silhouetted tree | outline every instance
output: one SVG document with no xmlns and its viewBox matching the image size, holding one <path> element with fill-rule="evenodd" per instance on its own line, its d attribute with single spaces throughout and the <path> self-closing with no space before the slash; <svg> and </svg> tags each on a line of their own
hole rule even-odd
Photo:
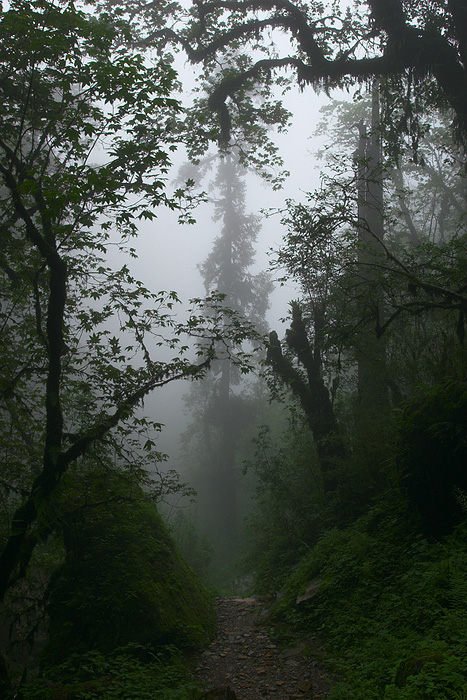
<svg viewBox="0 0 467 700">
<path fill-rule="evenodd" d="M 267 356 L 267 362 L 298 399 L 307 419 L 308 424 L 313 434 L 317 453 L 321 463 L 324 493 L 336 489 L 336 469 L 341 461 L 346 455 L 346 449 L 340 434 L 329 391 L 324 381 L 322 369 L 322 358 L 320 341 L 324 322 L 322 312 L 317 303 L 313 307 L 313 312 L 311 340 L 298 303 L 294 302 L 292 306 L 292 319 L 290 328 L 286 333 L 286 344 L 289 354 L 284 353 L 276 332 L 270 332 Z M 295 366 L 298 360 L 299 367 Z"/>
<path fill-rule="evenodd" d="M 203 407 L 196 420 L 200 423 L 202 446 L 200 460 L 204 465 L 203 489 L 206 493 L 200 495 L 207 511 L 204 515 L 211 533 L 215 533 L 216 549 L 226 556 L 235 542 L 238 527 L 237 484 L 235 462 L 238 439 L 242 431 L 248 424 L 251 413 L 247 401 L 233 388 L 240 385 L 241 375 L 226 354 L 223 358 L 219 348 L 218 359 L 212 365 L 202 387 L 193 387 L 193 393 L 200 397 L 203 393 Z M 246 213 L 246 185 L 242 179 L 243 171 L 234 153 L 221 154 L 214 184 L 215 199 L 213 220 L 221 224 L 220 235 L 215 239 L 212 251 L 199 268 L 203 277 L 207 294 L 214 291 L 225 295 L 224 304 L 245 316 L 260 332 L 265 330 L 265 315 L 272 286 L 266 273 L 252 273 L 250 269 L 254 261 L 254 245 L 259 229 L 258 217 Z"/>
<path fill-rule="evenodd" d="M 426 106 L 442 107 L 452 113 L 454 130 L 461 143 L 467 145 L 467 8 L 464 0 L 454 0 L 444 3 L 421 0 L 405 3 L 400 0 L 358 0 L 345 7 L 334 1 L 304 3 L 291 0 L 201 0 L 194 3 L 189 12 L 176 3 L 158 3 L 156 8 L 145 5 L 143 12 L 137 2 L 132 10 L 138 21 L 138 37 L 141 42 L 163 41 L 180 45 L 192 63 L 204 65 L 210 73 L 216 64 L 230 66 L 209 97 L 209 105 L 220 117 L 222 142 L 228 142 L 232 131 L 242 130 L 254 137 L 253 122 L 272 123 L 280 114 L 254 105 L 257 94 L 269 95 L 269 88 L 276 80 L 283 85 L 285 72 L 301 86 L 310 85 L 316 89 L 349 86 L 382 78 L 386 79 L 386 90 L 394 105 L 392 116 L 394 134 L 402 132 L 411 133 L 416 141 L 424 128 L 421 116 Z M 179 22 L 176 29 L 164 25 L 164 12 L 175 13 Z M 275 33 L 287 35 L 291 41 L 280 44 L 270 39 Z M 232 60 L 232 54 L 242 46 L 242 60 Z"/>
</svg>

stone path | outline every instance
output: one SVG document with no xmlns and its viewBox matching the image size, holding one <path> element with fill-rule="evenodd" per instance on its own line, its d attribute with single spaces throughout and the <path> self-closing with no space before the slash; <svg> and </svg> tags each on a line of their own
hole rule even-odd
<svg viewBox="0 0 467 700">
<path fill-rule="evenodd" d="M 206 689 L 205 700 L 322 700 L 328 696 L 328 684 L 323 671 L 309 653 L 309 649 L 303 644 L 295 648 L 283 650 L 279 649 L 270 636 L 265 621 L 265 613 L 260 601 L 254 598 L 223 598 L 217 600 L 218 636 L 207 650 L 202 653 L 195 671 L 196 677 Z"/>
</svg>

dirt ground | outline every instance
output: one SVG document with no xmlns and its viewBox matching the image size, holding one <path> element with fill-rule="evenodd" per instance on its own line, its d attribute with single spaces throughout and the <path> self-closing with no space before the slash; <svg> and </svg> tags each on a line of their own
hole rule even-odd
<svg viewBox="0 0 467 700">
<path fill-rule="evenodd" d="M 216 603 L 218 623 L 218 634 L 210 647 L 201 654 L 194 674 L 206 690 L 206 700 L 324 700 L 328 695 L 329 686 L 325 674 L 309 651 L 309 645 L 302 644 L 294 648 L 279 649 L 270 636 L 264 606 L 260 599 L 251 598 L 219 598 Z"/>
</svg>

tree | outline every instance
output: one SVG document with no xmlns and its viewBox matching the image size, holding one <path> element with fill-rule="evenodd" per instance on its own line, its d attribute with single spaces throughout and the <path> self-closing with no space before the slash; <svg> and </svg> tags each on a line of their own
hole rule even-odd
<svg viewBox="0 0 467 700">
<path fill-rule="evenodd" d="M 413 149 L 406 142 L 397 167 L 392 160 L 388 134 L 382 129 L 383 148 L 381 164 L 376 171 L 380 194 L 369 218 L 365 212 L 366 196 L 362 191 L 362 173 L 353 163 L 354 139 L 349 138 L 349 129 L 363 131 L 360 101 L 359 106 L 340 103 L 333 106 L 338 112 L 335 126 L 331 127 L 335 149 L 326 149 L 328 161 L 324 168 L 321 187 L 309 195 L 303 204 L 290 203 L 283 218 L 288 230 L 277 256 L 277 265 L 299 282 L 302 291 L 304 307 L 308 313 L 312 300 L 326 300 L 326 322 L 323 341 L 328 363 L 333 356 L 343 357 L 343 349 L 358 344 L 358 336 L 366 326 L 375 339 L 386 336 L 389 356 L 394 353 L 394 344 L 401 344 L 401 337 L 391 339 L 390 331 L 397 328 L 396 333 L 424 319 L 443 317 L 454 330 L 458 329 L 459 338 L 463 343 L 466 305 L 465 286 L 465 221 L 463 199 L 464 185 L 458 151 L 446 137 L 443 120 L 432 114 L 433 134 L 425 137 L 418 145 L 419 163 L 415 162 Z M 365 152 L 367 138 L 361 139 L 357 161 L 366 171 L 371 162 Z M 370 123 L 371 105 L 362 119 Z M 372 222 L 376 214 L 381 221 Z M 384 193 L 384 208 L 380 201 Z"/>
<path fill-rule="evenodd" d="M 459 378 L 465 376 L 465 219 L 456 207 L 462 190 L 456 158 L 448 156 L 453 146 L 427 137 L 418 144 L 419 163 L 407 162 L 414 153 L 408 148 L 402 153 L 396 170 L 388 144 L 386 131 L 377 127 L 377 103 L 373 102 L 363 114 L 361 101 L 358 111 L 355 105 L 339 106 L 336 149 L 327 149 L 328 164 L 320 187 L 303 205 L 289 202 L 283 220 L 288 230 L 274 265 L 300 286 L 302 298 L 292 306 L 292 324 L 282 347 L 275 333 L 270 336 L 268 359 L 275 373 L 285 381 L 300 401 L 317 444 L 316 449 L 322 464 L 325 491 L 335 488 L 328 466 L 330 455 L 325 450 L 339 446 L 327 436 L 337 435 L 339 408 L 352 401 L 353 411 L 341 414 L 341 432 L 352 438 L 353 452 L 377 450 L 372 459 L 376 464 L 388 418 L 388 388 L 394 405 L 400 405 L 421 382 L 435 383 L 448 376 Z M 432 239 L 434 226 L 427 228 L 425 214 L 428 209 L 433 220 L 442 222 L 442 238 Z M 426 187 L 434 172 L 433 163 L 442 164 L 440 174 Z M 354 141 L 349 130 L 358 136 L 356 152 L 352 153 Z M 408 362 L 412 359 L 411 372 L 407 373 Z M 334 407 L 330 399 L 338 397 Z M 401 187 L 404 180 L 411 186 Z"/>
<path fill-rule="evenodd" d="M 128 49 L 128 26 L 59 2 L 16 0 L 1 17 L 0 72 L 2 134 L 0 138 L 1 218 L 2 239 L 0 262 L 2 293 L 1 326 L 1 423 L 4 449 L 12 467 L 3 483 L 9 508 L 9 521 L 0 556 L 0 598 L 25 575 L 35 546 L 57 526 L 54 511 L 63 477 L 73 464 L 86 458 L 92 448 L 125 429 L 147 392 L 174 380 L 202 376 L 215 355 L 214 344 L 225 338 L 230 349 L 249 334 L 233 313 L 222 309 L 218 297 L 196 302 L 185 325 L 173 316 L 176 293 L 152 293 L 133 278 L 127 265 L 114 270 L 105 257 L 111 245 L 122 251 L 142 219 L 153 219 L 158 205 L 180 208 L 180 196 L 171 199 L 165 191 L 165 176 L 179 137 L 170 130 L 173 118 L 181 107 L 171 96 L 176 75 L 162 60 L 150 66 L 142 54 Z M 184 332 L 202 338 L 202 343 L 191 352 L 181 339 Z M 165 362 L 156 356 L 162 344 L 174 353 L 174 358 Z M 153 444 L 151 438 L 140 448 L 151 456 Z M 198 306 L 211 308 L 211 314 L 195 312 Z M 14 449 L 9 451 L 10 434 Z"/>
<path fill-rule="evenodd" d="M 290 328 L 286 333 L 286 344 L 290 355 L 284 354 L 277 335 L 274 331 L 270 333 L 267 357 L 267 362 L 282 381 L 288 386 L 299 401 L 314 437 L 316 450 L 320 460 L 324 493 L 328 493 L 337 487 L 336 474 L 339 463 L 346 457 L 347 451 L 340 434 L 330 394 L 323 377 L 322 360 L 322 332 L 324 325 L 323 308 L 317 303 L 312 304 L 312 340 L 310 341 L 308 330 L 303 318 L 301 308 L 295 301 L 292 305 L 292 319 Z M 299 364 L 299 369 L 295 365 L 296 360 Z"/>
<path fill-rule="evenodd" d="M 236 460 L 239 438 L 247 426 L 251 416 L 247 401 L 235 388 L 241 384 L 241 375 L 228 356 L 220 353 L 218 359 L 212 363 L 210 370 L 200 386 L 193 387 L 192 395 L 187 401 L 195 411 L 194 420 L 199 430 L 200 452 L 194 478 L 200 492 L 199 499 L 203 503 L 204 521 L 210 534 L 215 533 L 216 554 L 226 561 L 235 548 L 238 537 L 239 511 Z M 259 229 L 258 217 L 246 213 L 246 186 L 243 178 L 244 172 L 235 153 L 220 153 L 216 177 L 210 190 L 215 198 L 213 220 L 220 223 L 220 232 L 214 242 L 212 251 L 199 267 L 207 293 L 217 292 L 225 296 L 224 303 L 248 319 L 260 334 L 265 331 L 265 315 L 272 286 L 267 273 L 252 273 L 250 269 L 254 261 L 254 245 Z"/>
<path fill-rule="evenodd" d="M 455 131 L 461 143 L 467 143 L 467 9 L 463 0 L 449 0 L 445 3 L 422 0 L 406 4 L 399 0 L 358 0 L 342 9 L 340 2 L 295 2 L 288 0 L 208 0 L 195 2 L 189 11 L 176 5 L 169 8 L 185 21 L 187 28 L 161 26 L 161 9 L 154 12 L 147 5 L 142 12 L 137 5 L 131 11 L 140 18 L 140 40 L 148 43 L 160 39 L 180 45 L 191 62 L 212 65 L 216 62 L 231 64 L 231 71 L 219 83 L 209 98 L 210 107 L 220 116 L 223 142 L 229 141 L 232 124 L 238 125 L 236 114 L 243 114 L 244 124 L 251 120 L 252 102 L 247 95 L 266 87 L 283 71 L 291 71 L 300 86 L 311 85 L 317 89 L 349 86 L 385 77 L 394 107 L 392 117 L 396 132 L 409 131 L 415 136 L 425 128 L 421 117 L 425 105 L 437 106 L 452 112 Z M 241 65 L 231 61 L 231 50 L 241 46 L 249 58 Z M 289 37 L 289 48 L 281 55 L 281 34 Z"/>
<path fill-rule="evenodd" d="M 383 161 L 381 140 L 379 84 L 373 83 L 371 97 L 372 105 L 370 131 L 362 120 L 358 125 L 359 135 L 358 145 L 354 157 L 357 174 L 357 192 L 358 242 L 357 265 L 360 282 L 370 287 L 377 275 L 377 271 L 382 261 L 381 243 L 384 239 L 385 231 L 383 185 Z M 384 338 L 373 331 L 384 324 L 384 301 L 381 293 L 371 298 L 368 294 L 358 310 L 360 318 L 370 317 L 371 329 L 367 320 L 355 343 L 358 366 L 358 420 L 366 424 L 370 421 L 370 417 L 375 408 L 380 420 L 384 418 L 388 405 L 388 389 L 385 368 L 386 363 Z"/>
</svg>

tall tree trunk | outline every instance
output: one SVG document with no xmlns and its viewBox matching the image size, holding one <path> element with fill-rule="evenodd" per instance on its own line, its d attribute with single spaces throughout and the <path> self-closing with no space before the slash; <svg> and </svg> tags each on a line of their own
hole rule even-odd
<svg viewBox="0 0 467 700">
<path fill-rule="evenodd" d="M 371 417 L 385 413 L 389 406 L 389 399 L 386 375 L 386 353 L 384 337 L 380 337 L 378 332 L 383 323 L 383 297 L 376 284 L 378 273 L 376 265 L 383 252 L 377 241 L 384 239 L 382 152 L 381 154 L 378 84 L 374 84 L 372 94 L 372 117 L 370 135 L 363 123 L 359 123 L 359 141 L 356 155 L 357 165 L 358 193 L 359 248 L 358 257 L 359 278 L 364 281 L 359 313 L 362 322 L 362 329 L 356 340 L 356 356 L 358 368 L 358 394 L 357 423 L 370 421 Z"/>
<path fill-rule="evenodd" d="M 217 538 L 221 549 L 228 558 L 230 552 L 234 550 L 237 530 L 237 490 L 235 474 L 235 457 L 238 432 L 232 422 L 231 388 L 232 382 L 232 368 L 230 359 L 226 358 L 222 361 L 218 385 L 217 407 L 220 427 L 217 455 L 217 462 L 214 466 L 216 474 L 213 475 L 218 491 L 215 495 L 217 502 Z M 234 240 L 238 233 L 238 216 L 234 204 L 235 176 L 235 166 L 231 154 L 227 154 L 221 166 L 224 184 L 223 238 L 224 242 L 223 259 L 219 277 L 219 290 L 226 295 L 226 302 L 229 306 L 234 298 Z"/>
<path fill-rule="evenodd" d="M 231 390 L 231 364 L 228 359 L 224 364 L 220 381 L 220 392 L 222 416 L 221 421 L 221 441 L 220 462 L 219 466 L 223 479 L 224 492 L 222 501 L 224 509 L 222 521 L 223 527 L 226 537 L 235 545 L 237 533 L 237 488 L 235 472 L 235 459 L 239 432 L 235 424 L 235 417 L 230 394 Z"/>
</svg>

